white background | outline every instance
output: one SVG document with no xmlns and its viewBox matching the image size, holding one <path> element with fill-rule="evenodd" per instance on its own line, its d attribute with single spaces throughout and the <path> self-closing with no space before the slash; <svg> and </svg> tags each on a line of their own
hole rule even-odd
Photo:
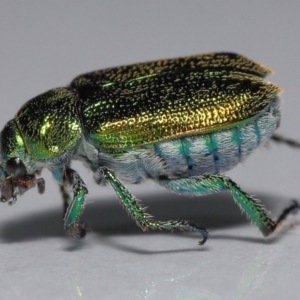
<svg viewBox="0 0 300 300">
<path fill-rule="evenodd" d="M 192 234 L 155 232 L 143 233 L 123 211 L 111 189 L 96 186 L 92 179 L 92 173 L 77 163 L 73 165 L 89 186 L 88 204 L 83 217 L 91 231 L 82 242 L 76 243 L 67 239 L 62 229 L 62 207 L 57 185 L 46 170 L 42 175 L 46 181 L 46 193 L 42 196 L 38 195 L 36 189 L 28 192 L 12 208 L 2 203 L 0 211 L 0 299 L 222 299 L 299 299 L 300 289 L 300 230 L 298 223 L 300 216 L 289 218 L 274 237 L 266 239 L 242 216 L 228 193 L 191 199 L 174 195 L 150 182 L 140 186 L 128 186 L 149 208 L 149 212 L 159 218 L 177 218 L 192 219 L 209 228 L 210 237 L 206 245 L 197 247 L 198 235 Z M 140 1 L 24 1 L 0 0 L 0 126 L 4 126 L 27 100 L 51 88 L 68 84 L 74 77 L 87 71 L 148 60 L 215 51 L 230 51 L 237 52 L 273 68 L 277 72 L 268 79 L 284 88 L 281 126 L 277 132 L 300 140 L 299 128 L 300 100 L 299 94 L 300 80 L 300 1 L 179 1 L 174 0 Z M 281 145 L 270 144 L 269 149 L 259 149 L 242 165 L 228 174 L 247 191 L 262 200 L 275 216 L 293 198 L 300 198 L 300 152 Z"/>
</svg>

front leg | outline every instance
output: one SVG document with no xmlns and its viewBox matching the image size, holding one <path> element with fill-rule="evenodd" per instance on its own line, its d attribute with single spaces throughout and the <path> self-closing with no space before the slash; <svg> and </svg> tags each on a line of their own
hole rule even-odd
<svg viewBox="0 0 300 300">
<path fill-rule="evenodd" d="M 88 192 L 87 188 L 85 184 L 77 172 L 70 168 L 66 166 L 67 167 L 57 169 L 52 172 L 56 178 L 64 186 L 60 189 L 63 193 L 64 206 L 66 210 L 64 218 L 64 227 L 66 232 L 69 237 L 74 238 L 82 238 L 85 234 L 85 225 L 80 222 L 80 217 L 83 212 L 85 204 L 85 197 Z M 70 200 L 66 191 L 65 192 L 66 187 L 65 185 L 69 186 L 72 190 L 73 194 L 73 198 L 69 205 L 66 203 Z"/>
<path fill-rule="evenodd" d="M 62 183 L 64 184 L 60 185 L 60 192 L 62 197 L 63 203 L 63 218 L 65 217 L 67 210 L 71 202 L 71 198 L 69 192 L 67 188 L 67 184 L 66 183 Z"/>
</svg>

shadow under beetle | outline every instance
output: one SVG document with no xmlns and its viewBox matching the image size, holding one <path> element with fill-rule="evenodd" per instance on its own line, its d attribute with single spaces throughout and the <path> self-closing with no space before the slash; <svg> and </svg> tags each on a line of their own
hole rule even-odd
<svg viewBox="0 0 300 300">
<path fill-rule="evenodd" d="M 295 146 L 300 146 L 295 142 L 273 135 L 280 122 L 279 99 L 277 95 L 281 89 L 263 79 L 271 70 L 235 53 L 211 53 L 200 55 L 149 62 L 91 72 L 75 78 L 69 86 L 52 89 L 26 102 L 13 119 L 7 123 L 1 133 L 1 155 L 0 184 L 3 202 L 15 203 L 18 195 L 37 185 L 39 193 L 43 193 L 45 186 L 44 180 L 35 176 L 47 167 L 61 186 L 65 209 L 65 230 L 69 236 L 77 238 L 84 236 L 86 227 L 79 221 L 85 205 L 87 188 L 77 172 L 69 167 L 72 159 L 85 161 L 94 173 L 95 181 L 99 184 L 111 184 L 127 212 L 143 230 L 156 229 L 199 231 L 203 237 L 199 244 L 204 244 L 207 239 L 207 231 L 195 224 L 184 220 L 159 221 L 148 215 L 138 199 L 131 194 L 122 183 L 139 183 L 151 178 L 159 184 L 177 193 L 198 196 L 228 189 L 241 209 L 266 237 L 271 234 L 288 214 L 300 206 L 295 201 L 281 213 L 277 221 L 273 221 L 259 201 L 246 193 L 228 177 L 222 174 L 242 161 L 256 148 L 271 138 Z M 69 187 L 73 193 L 73 200 L 68 193 Z"/>
</svg>

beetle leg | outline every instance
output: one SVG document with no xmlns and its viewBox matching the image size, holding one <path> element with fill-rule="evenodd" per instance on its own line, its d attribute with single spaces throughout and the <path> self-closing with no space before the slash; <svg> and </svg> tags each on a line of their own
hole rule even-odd
<svg viewBox="0 0 300 300">
<path fill-rule="evenodd" d="M 88 192 L 87 188 L 85 184 L 77 172 L 67 167 L 65 171 L 66 181 L 71 185 L 73 193 L 73 199 L 69 206 L 68 206 L 66 214 L 64 220 L 65 221 L 64 225 L 66 232 L 70 237 L 75 238 L 82 238 L 85 234 L 85 225 L 82 223 L 80 223 L 80 217 L 83 211 L 85 204 L 85 197 Z"/>
<path fill-rule="evenodd" d="M 117 178 L 112 171 L 104 167 L 100 167 L 95 173 L 94 177 L 97 183 L 100 184 L 106 181 L 108 181 L 114 189 L 118 196 L 122 205 L 131 217 L 135 220 L 137 225 L 144 231 L 146 231 L 149 229 L 164 229 L 173 231 L 174 229 L 178 229 L 184 231 L 198 231 L 202 235 L 203 239 L 199 243 L 199 245 L 203 245 L 206 241 L 208 236 L 208 232 L 206 230 L 191 222 L 183 220 L 179 220 L 157 221 L 153 219 L 153 217 L 145 212 L 146 209 L 135 196 L 130 193 Z"/>
<path fill-rule="evenodd" d="M 63 218 L 65 217 L 68 207 L 71 202 L 71 200 L 70 195 L 68 189 L 68 184 L 69 186 L 67 179 L 65 175 L 65 169 L 61 167 L 58 167 L 51 171 L 57 181 L 59 182 L 60 186 L 60 192 L 62 197 L 63 203 Z"/>
<path fill-rule="evenodd" d="M 71 201 L 70 195 L 67 190 L 65 186 L 65 184 L 61 185 L 60 186 L 60 192 L 62 196 L 63 202 L 63 217 L 65 216 L 69 205 Z"/>
<path fill-rule="evenodd" d="M 275 142 L 282 143 L 287 145 L 291 147 L 298 148 L 300 148 L 300 143 L 299 141 L 288 138 L 286 138 L 280 135 L 274 134 L 271 137 L 271 139 Z"/>
<path fill-rule="evenodd" d="M 180 179 L 165 179 L 159 180 L 160 184 L 173 191 L 180 194 L 200 195 L 207 194 L 211 194 L 219 191 L 229 189 L 234 199 L 241 209 L 261 231 L 264 236 L 267 236 L 272 233 L 287 216 L 290 213 L 299 209 L 299 204 L 294 200 L 292 204 L 282 212 L 277 221 L 273 221 L 268 215 L 268 211 L 264 207 L 259 201 L 246 193 L 234 182 L 228 177 L 221 174 L 215 175 L 206 175 Z"/>
<path fill-rule="evenodd" d="M 64 227 L 66 232 L 70 237 L 75 238 L 82 238 L 85 234 L 85 225 L 80 222 L 80 217 L 83 211 L 85 204 L 85 197 L 88 192 L 85 184 L 77 172 L 66 166 L 64 170 L 61 168 L 56 169 L 52 172 L 58 181 L 64 185 L 61 190 L 63 197 L 64 203 L 64 207 L 66 211 L 64 218 Z M 70 201 L 69 195 L 66 190 L 66 185 L 70 185 L 73 192 L 73 199 L 74 200 Z"/>
</svg>

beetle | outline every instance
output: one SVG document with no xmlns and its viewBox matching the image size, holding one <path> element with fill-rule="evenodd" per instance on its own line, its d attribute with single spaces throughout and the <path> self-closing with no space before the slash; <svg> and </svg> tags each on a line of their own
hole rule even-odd
<svg viewBox="0 0 300 300">
<path fill-rule="evenodd" d="M 1 133 L 1 159 L 0 174 L 1 202 L 16 203 L 17 196 L 36 186 L 41 194 L 45 187 L 44 179 L 35 177 L 45 168 L 49 169 L 60 185 L 65 207 L 64 227 L 69 237 L 78 238 L 85 236 L 85 226 L 80 220 L 85 204 L 87 187 L 77 172 L 69 167 L 72 160 L 83 160 L 92 170 L 97 184 L 110 184 L 127 212 L 143 230 L 154 229 L 197 231 L 203 236 L 199 244 L 204 244 L 208 235 L 207 230 L 192 222 L 183 220 L 160 221 L 147 214 L 141 202 L 122 183 L 140 183 L 150 178 L 175 193 L 199 196 L 228 189 L 241 209 L 266 237 L 271 234 L 288 214 L 300 207 L 295 201 L 274 221 L 268 216 L 268 212 L 260 202 L 245 192 L 233 181 L 223 174 L 248 157 L 254 149 L 272 139 L 292 145 L 296 143 L 273 134 L 280 122 L 280 101 L 277 95 L 282 91 L 279 87 L 263 79 L 271 73 L 270 69 L 235 53 L 209 53 L 192 56 L 154 61 L 96 71 L 76 77 L 69 86 L 52 89 L 26 102 L 13 119 L 7 123 Z M 68 188 L 73 192 L 73 198 L 69 197 Z"/>
</svg>

